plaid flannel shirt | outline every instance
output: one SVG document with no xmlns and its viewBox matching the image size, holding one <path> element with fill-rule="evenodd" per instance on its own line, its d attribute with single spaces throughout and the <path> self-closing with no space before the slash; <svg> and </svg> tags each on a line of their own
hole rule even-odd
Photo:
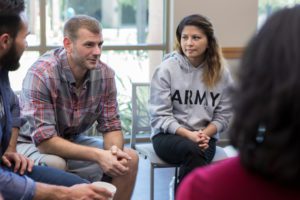
<svg viewBox="0 0 300 200">
<path fill-rule="evenodd" d="M 114 71 L 99 60 L 96 69 L 87 72 L 82 88 L 79 93 L 76 90 L 74 77 L 68 64 L 66 52 L 63 48 L 58 48 L 46 53 L 37 60 L 28 71 L 23 82 L 23 87 L 20 99 L 21 105 L 21 113 L 27 121 L 26 125 L 22 127 L 20 135 L 28 139 L 30 135 L 33 141 L 37 145 L 43 141 L 56 135 L 66 138 L 82 133 L 92 126 L 95 121 L 98 121 L 97 129 L 99 132 L 104 133 L 117 130 L 121 130 L 121 123 L 119 118 L 117 101 L 116 96 L 117 93 L 114 76 Z"/>
</svg>

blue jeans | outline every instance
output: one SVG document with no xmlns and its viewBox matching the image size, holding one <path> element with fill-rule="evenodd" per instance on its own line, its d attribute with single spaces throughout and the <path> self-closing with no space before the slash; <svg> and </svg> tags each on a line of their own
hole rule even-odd
<svg viewBox="0 0 300 200">
<path fill-rule="evenodd" d="M 57 169 L 51 167 L 41 166 L 34 166 L 32 172 L 26 172 L 25 175 L 29 177 L 35 181 L 54 185 L 67 186 L 71 186 L 76 184 L 85 183 L 89 183 L 87 180 L 83 179 L 76 175 Z M 10 171 L 13 171 L 13 168 L 9 168 L 3 167 Z"/>
</svg>

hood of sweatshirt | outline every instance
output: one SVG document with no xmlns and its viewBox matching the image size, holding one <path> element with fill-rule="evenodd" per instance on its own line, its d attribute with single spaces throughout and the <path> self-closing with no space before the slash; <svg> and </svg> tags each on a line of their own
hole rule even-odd
<svg viewBox="0 0 300 200">
<path fill-rule="evenodd" d="M 181 54 L 176 51 L 174 51 L 164 56 L 163 61 L 167 60 L 168 59 L 172 59 L 176 61 L 179 65 L 181 69 L 187 72 L 190 72 L 199 70 L 203 68 L 204 67 L 204 63 L 202 63 L 198 66 L 196 67 L 191 64 L 187 57 Z"/>
</svg>

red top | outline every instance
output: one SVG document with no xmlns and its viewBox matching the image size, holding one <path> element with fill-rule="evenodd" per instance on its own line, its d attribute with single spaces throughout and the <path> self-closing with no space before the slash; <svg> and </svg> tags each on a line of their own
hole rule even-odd
<svg viewBox="0 0 300 200">
<path fill-rule="evenodd" d="M 179 187 L 177 193 L 176 200 L 251 200 L 300 200 L 300 192 L 299 188 L 294 190 L 288 188 L 284 188 L 267 181 L 248 171 L 241 165 L 239 157 L 233 157 L 208 166 L 199 168 L 190 173 L 182 182 Z"/>
</svg>

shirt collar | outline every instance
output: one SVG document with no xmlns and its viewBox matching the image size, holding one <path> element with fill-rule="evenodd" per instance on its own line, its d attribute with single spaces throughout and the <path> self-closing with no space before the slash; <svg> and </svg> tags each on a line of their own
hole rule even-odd
<svg viewBox="0 0 300 200">
<path fill-rule="evenodd" d="M 62 49 L 58 56 L 61 64 L 62 70 L 65 75 L 66 80 L 72 85 L 75 86 L 76 82 L 73 74 L 71 70 L 70 66 L 68 62 L 66 50 L 63 47 Z M 91 74 L 90 70 L 89 70 L 86 75 L 83 83 L 83 87 L 86 87 L 87 81 L 88 83 L 91 79 Z"/>
</svg>

